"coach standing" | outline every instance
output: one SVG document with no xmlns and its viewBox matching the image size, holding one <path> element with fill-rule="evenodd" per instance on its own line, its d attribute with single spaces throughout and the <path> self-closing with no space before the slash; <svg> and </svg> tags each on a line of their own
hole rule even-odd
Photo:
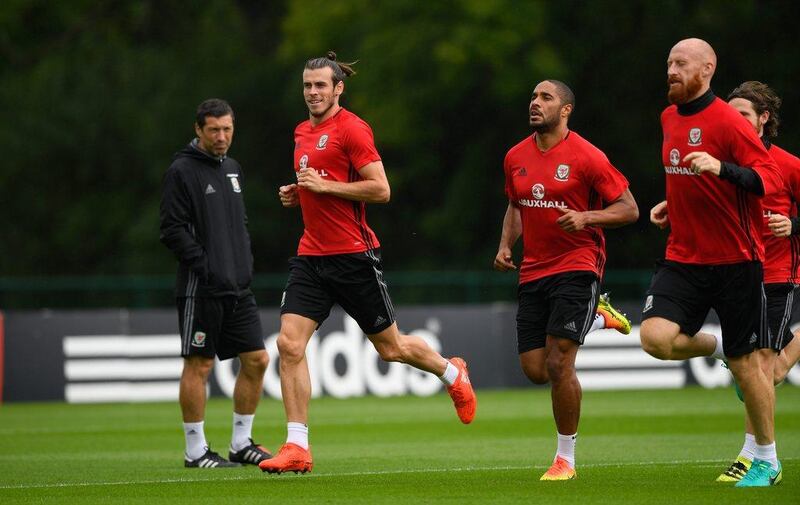
<svg viewBox="0 0 800 505">
<path fill-rule="evenodd" d="M 243 196 L 243 176 L 240 164 L 227 156 L 234 132 L 234 112 L 225 100 L 209 99 L 198 105 L 195 127 L 197 137 L 176 154 L 164 178 L 160 214 L 160 239 L 175 255 L 179 262 L 176 286 L 176 297 L 181 338 L 181 354 L 184 359 L 179 398 L 186 441 L 185 467 L 211 468 L 256 464 L 272 456 L 250 438 L 253 418 L 262 391 L 263 377 L 268 361 L 255 299 L 250 289 L 253 263 Z M 234 390 L 233 432 L 228 461 L 209 449 L 203 432 L 207 380 L 214 363 L 215 354 L 221 361 L 239 356 L 241 364 Z"/>
</svg>

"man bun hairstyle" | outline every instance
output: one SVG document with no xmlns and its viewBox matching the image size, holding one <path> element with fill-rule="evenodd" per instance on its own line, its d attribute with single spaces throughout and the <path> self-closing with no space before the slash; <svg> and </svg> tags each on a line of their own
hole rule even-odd
<svg viewBox="0 0 800 505">
<path fill-rule="evenodd" d="M 229 115 L 235 120 L 232 108 L 227 101 L 216 98 L 212 98 L 204 101 L 198 106 L 196 113 L 196 123 L 201 129 L 205 126 L 206 118 L 209 116 L 217 118 Z"/>
<path fill-rule="evenodd" d="M 331 68 L 333 81 L 334 86 L 346 78 L 357 73 L 352 67 L 359 61 L 350 62 L 348 63 L 336 61 L 337 56 L 335 52 L 331 50 L 326 53 L 327 56 L 310 59 L 305 63 L 305 69 L 312 70 L 320 69 L 326 67 Z"/>
<path fill-rule="evenodd" d="M 763 126 L 764 134 L 767 138 L 772 138 L 777 137 L 780 120 L 778 111 L 782 103 L 781 99 L 767 84 L 757 81 L 746 81 L 732 91 L 728 97 L 728 101 L 737 98 L 745 99 L 751 102 L 756 113 L 760 115 L 765 112 L 769 112 L 769 118 Z"/>
</svg>

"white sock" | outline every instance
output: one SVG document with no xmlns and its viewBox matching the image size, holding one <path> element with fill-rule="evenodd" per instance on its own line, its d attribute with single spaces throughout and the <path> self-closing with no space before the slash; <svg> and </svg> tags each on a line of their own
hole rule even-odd
<svg viewBox="0 0 800 505">
<path fill-rule="evenodd" d="M 560 456 L 568 462 L 571 468 L 575 469 L 575 449 L 577 433 L 570 435 L 563 435 L 558 433 L 557 437 L 558 439 L 557 456 Z"/>
<path fill-rule="evenodd" d="M 605 319 L 601 314 L 597 313 L 595 313 L 594 321 L 593 322 L 589 330 L 589 332 L 591 332 L 597 330 L 604 329 L 605 327 Z"/>
<path fill-rule="evenodd" d="M 778 462 L 775 442 L 767 445 L 755 445 L 754 458 L 757 459 L 769 462 L 774 470 L 777 470 L 778 466 Z"/>
<path fill-rule="evenodd" d="M 716 344 L 715 349 L 711 355 L 711 357 L 720 360 L 724 360 L 725 356 L 723 346 L 722 337 L 718 335 L 713 335 L 716 340 Z"/>
<path fill-rule="evenodd" d="M 186 450 L 185 455 L 188 460 L 195 460 L 203 456 L 208 449 L 208 445 L 204 433 L 204 421 L 193 423 L 183 423 L 186 445 Z"/>
<path fill-rule="evenodd" d="M 244 415 L 233 412 L 233 427 L 231 443 L 231 450 L 235 452 L 240 450 L 250 445 L 252 436 L 252 427 L 254 418 L 254 414 L 248 415 Z"/>
<path fill-rule="evenodd" d="M 309 446 L 308 439 L 308 427 L 306 424 L 294 422 L 287 422 L 287 437 L 286 442 L 295 444 L 307 450 Z"/>
<path fill-rule="evenodd" d="M 452 386 L 455 382 L 458 376 L 459 372 L 458 368 L 448 361 L 443 375 L 438 378 L 444 383 L 444 384 L 448 386 Z"/>
<path fill-rule="evenodd" d="M 739 456 L 743 457 L 751 461 L 754 459 L 754 456 L 756 444 L 754 435 L 750 433 L 745 433 L 745 439 L 744 444 L 739 454 Z"/>
</svg>

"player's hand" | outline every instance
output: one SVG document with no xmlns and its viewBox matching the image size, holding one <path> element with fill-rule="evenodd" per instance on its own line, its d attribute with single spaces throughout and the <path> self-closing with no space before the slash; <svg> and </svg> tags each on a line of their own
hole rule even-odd
<svg viewBox="0 0 800 505">
<path fill-rule="evenodd" d="M 693 152 L 686 155 L 682 160 L 691 164 L 692 171 L 697 175 L 701 175 L 706 172 L 710 172 L 714 175 L 719 176 L 721 169 L 721 162 L 706 152 Z"/>
<path fill-rule="evenodd" d="M 282 186 L 279 189 L 279 196 L 281 203 L 284 207 L 295 207 L 299 205 L 299 197 L 297 189 L 298 188 L 297 184 L 292 184 L 288 185 Z"/>
<path fill-rule="evenodd" d="M 779 214 L 773 214 L 769 216 L 768 226 L 773 235 L 780 238 L 789 237 L 791 233 L 792 226 L 790 218 Z"/>
<path fill-rule="evenodd" d="M 563 215 L 557 219 L 556 223 L 565 231 L 571 233 L 583 230 L 587 224 L 587 218 L 585 213 L 565 208 L 558 207 L 558 209 Z"/>
<path fill-rule="evenodd" d="M 516 270 L 517 268 L 512 259 L 512 254 L 510 248 L 506 247 L 503 247 L 499 249 L 497 254 L 494 260 L 493 268 L 498 271 L 505 272 L 511 270 Z"/>
<path fill-rule="evenodd" d="M 653 207 L 650 212 L 650 221 L 660 229 L 666 229 L 669 225 L 669 219 L 667 205 L 667 201 L 662 201 Z"/>
<path fill-rule="evenodd" d="M 297 185 L 302 188 L 306 189 L 315 193 L 323 193 L 325 190 L 325 181 L 317 171 L 317 170 L 311 167 L 301 168 L 297 173 Z"/>
</svg>

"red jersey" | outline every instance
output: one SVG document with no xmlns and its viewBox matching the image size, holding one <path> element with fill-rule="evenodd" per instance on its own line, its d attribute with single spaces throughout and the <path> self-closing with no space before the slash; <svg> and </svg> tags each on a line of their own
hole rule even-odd
<svg viewBox="0 0 800 505">
<path fill-rule="evenodd" d="M 358 171 L 367 164 L 381 160 L 374 143 L 373 133 L 368 124 L 353 113 L 341 108 L 336 114 L 314 127 L 308 119 L 295 128 L 294 168 L 296 172 L 305 167 L 314 168 L 324 179 L 345 182 L 362 181 Z M 299 197 L 304 225 L 304 232 L 298 247 L 298 255 L 320 256 L 362 252 L 380 247 L 377 237 L 367 224 L 365 214 L 365 203 L 353 201 L 330 195 L 323 195 L 299 188 Z"/>
<path fill-rule="evenodd" d="M 775 237 L 766 225 L 771 214 L 778 214 L 789 217 L 795 217 L 797 213 L 797 202 L 800 202 L 800 159 L 771 143 L 768 147 L 769 153 L 780 169 L 785 184 L 779 191 L 765 195 L 762 201 L 764 220 L 764 241 L 766 258 L 764 262 L 764 283 L 797 283 L 800 278 L 800 235 L 793 235 L 781 238 Z"/>
<path fill-rule="evenodd" d="M 728 264 L 756 260 L 763 261 L 764 251 L 762 239 L 762 204 L 758 196 L 712 174 L 694 175 L 690 164 L 682 160 L 687 154 L 697 151 L 706 152 L 718 160 L 753 169 L 761 179 L 766 195 L 783 185 L 777 168 L 750 123 L 724 101 L 712 95 L 713 99 L 705 108 L 689 115 L 681 115 L 674 104 L 666 108 L 661 115 L 663 134 L 662 158 L 666 179 L 666 198 L 671 231 L 667 242 L 666 259 L 689 264 Z"/>
<path fill-rule="evenodd" d="M 529 136 L 508 151 L 504 161 L 505 191 L 509 201 L 519 209 L 522 222 L 523 256 L 519 278 L 521 284 L 555 274 L 573 271 L 590 271 L 602 278 L 605 261 L 605 242 L 602 229 L 598 227 L 587 227 L 578 232 L 570 233 L 562 230 L 556 221 L 563 215 L 559 208 L 583 211 L 603 209 L 603 202 L 611 202 L 619 198 L 628 187 L 628 181 L 608 160 L 604 153 L 571 130 L 562 141 L 545 152 L 540 151 L 533 136 Z"/>
</svg>

